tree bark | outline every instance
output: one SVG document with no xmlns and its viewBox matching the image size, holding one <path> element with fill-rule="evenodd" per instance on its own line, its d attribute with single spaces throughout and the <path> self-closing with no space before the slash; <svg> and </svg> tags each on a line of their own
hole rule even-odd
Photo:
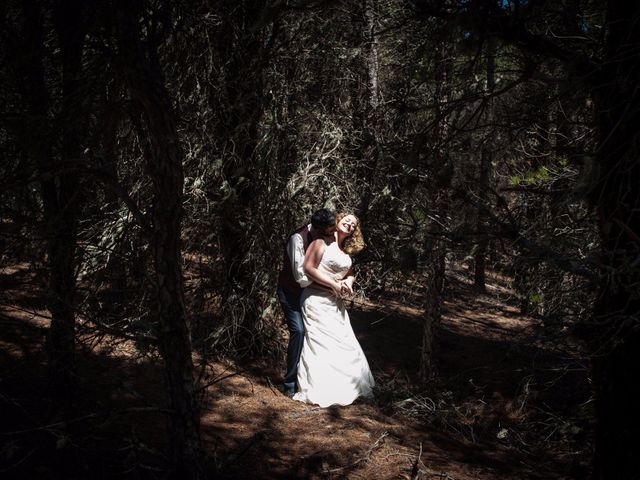
<svg viewBox="0 0 640 480">
<path fill-rule="evenodd" d="M 54 23 L 61 50 L 62 68 L 62 109 L 60 119 L 62 126 L 62 140 L 61 163 L 66 164 L 65 173 L 58 176 L 57 181 L 58 198 L 57 211 L 52 216 L 58 221 L 57 231 L 53 231 L 50 248 L 50 257 L 52 277 L 51 288 L 54 297 L 49 342 L 51 378 L 59 395 L 68 396 L 74 381 L 73 377 L 75 340 L 75 320 L 74 299 L 76 288 L 75 268 L 78 213 L 82 202 L 80 188 L 79 175 L 71 165 L 77 162 L 82 154 L 84 121 L 86 114 L 85 100 L 86 92 L 80 92 L 83 81 L 82 55 L 86 29 L 83 2 L 75 0 L 70 2 L 57 1 L 54 6 Z"/>
<path fill-rule="evenodd" d="M 425 275 L 427 283 L 424 299 L 422 345 L 419 372 L 419 377 L 422 382 L 426 382 L 434 378 L 437 374 L 436 353 L 437 330 L 440 324 L 441 315 L 442 295 L 444 289 L 445 271 L 445 246 L 442 240 L 439 239 L 434 241 L 430 247 L 430 253 L 427 262 L 428 266 Z"/>
<path fill-rule="evenodd" d="M 363 32 L 365 69 L 364 77 L 365 95 L 362 107 L 364 111 L 362 115 L 362 129 L 363 143 L 360 149 L 362 156 L 359 176 L 370 180 L 363 183 L 363 190 L 358 211 L 361 221 L 365 224 L 376 186 L 374 181 L 378 168 L 379 160 L 378 115 L 379 96 L 378 79 L 379 66 L 378 57 L 378 44 L 376 34 L 377 10 L 377 0 L 363 0 L 363 12 L 364 28 Z"/>
<path fill-rule="evenodd" d="M 82 66 L 81 61 L 84 38 L 84 26 L 82 16 L 82 8 L 56 3 L 54 9 L 55 28 L 60 44 L 62 71 L 62 111 L 60 117 L 62 128 L 62 150 L 58 156 L 52 151 L 50 137 L 56 133 L 49 122 L 50 100 L 45 80 L 43 14 L 40 3 L 33 0 L 25 0 L 23 7 L 24 18 L 25 58 L 21 59 L 20 68 L 22 80 L 21 87 L 32 123 L 25 127 L 24 137 L 25 149 L 33 159 L 41 179 L 40 188 L 43 203 L 48 272 L 47 305 L 52 317 L 47 340 L 49 363 L 49 383 L 53 395 L 62 400 L 70 399 L 75 389 L 75 322 L 74 299 L 76 288 L 75 270 L 79 181 L 77 174 L 66 164 L 64 174 L 58 174 L 64 162 L 70 163 L 79 156 L 81 145 L 82 100 L 77 98 L 77 90 L 81 80 Z"/>
<path fill-rule="evenodd" d="M 486 257 L 489 240 L 486 225 L 487 220 L 483 209 L 477 211 L 477 219 L 476 230 L 479 237 L 474 254 L 474 287 L 478 292 L 486 292 Z M 488 149 L 489 147 L 485 145 L 482 149 L 480 156 L 480 167 L 479 184 L 481 200 L 484 203 L 488 201 L 487 191 L 489 186 L 491 159 Z"/>
<path fill-rule="evenodd" d="M 173 476 L 177 478 L 198 479 L 204 477 L 199 427 L 199 411 L 195 396 L 190 332 L 184 301 L 181 250 L 181 230 L 183 189 L 182 152 L 177 132 L 173 109 L 163 79 L 155 46 L 149 37 L 143 49 L 138 23 L 140 16 L 140 2 L 119 0 L 117 18 L 119 47 L 128 90 L 132 100 L 139 107 L 145 128 L 139 135 L 147 137 L 148 153 L 147 166 L 153 185 L 152 246 L 155 270 L 156 308 L 154 315 L 157 320 L 159 349 L 164 361 L 164 375 L 172 413 L 168 418 L 168 433 L 174 467 Z"/>
<path fill-rule="evenodd" d="M 433 222 L 429 234 L 436 237 L 428 240 L 424 250 L 429 252 L 427 259 L 427 284 L 424 303 L 422 347 L 419 374 L 421 380 L 425 382 L 435 377 L 437 372 L 436 361 L 436 337 L 441 318 L 441 298 L 444 287 L 446 247 L 443 228 L 439 222 Z M 436 181 L 436 185 L 443 187 L 448 179 L 438 176 L 448 169 L 449 159 L 445 146 L 449 131 L 446 114 L 440 105 L 445 105 L 450 95 L 451 61 L 448 43 L 444 39 L 440 44 L 436 53 L 435 72 L 435 79 L 436 85 L 435 100 L 436 104 L 433 137 L 432 141 L 436 160 L 430 167 L 430 173 Z M 435 212 L 437 216 L 443 219 L 447 218 L 447 212 L 450 204 L 444 189 L 433 194 L 430 211 Z"/>
<path fill-rule="evenodd" d="M 479 291 L 484 292 L 486 289 L 486 262 L 487 250 L 489 241 L 486 226 L 487 220 L 483 209 L 479 209 L 477 216 L 477 230 L 479 237 L 474 256 L 474 287 Z M 493 143 L 490 138 L 486 138 L 481 152 L 479 178 L 480 197 L 485 205 L 488 201 L 488 190 L 490 181 L 492 160 L 491 153 L 491 146 Z M 487 38 L 486 61 L 486 83 L 487 95 L 491 95 L 495 89 L 495 40 L 491 38 Z M 487 111 L 486 116 L 488 123 L 492 123 L 493 115 L 491 100 L 488 100 Z M 487 136 L 490 137 L 492 132 L 487 132 Z"/>
</svg>

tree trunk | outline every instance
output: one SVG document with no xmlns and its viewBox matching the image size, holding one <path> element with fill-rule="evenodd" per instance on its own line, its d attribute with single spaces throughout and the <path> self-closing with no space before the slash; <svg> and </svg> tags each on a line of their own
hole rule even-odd
<svg viewBox="0 0 640 480">
<path fill-rule="evenodd" d="M 486 227 L 487 220 L 483 209 L 479 209 L 477 215 L 477 230 L 479 237 L 474 256 L 474 287 L 479 291 L 485 292 L 486 288 L 486 260 L 488 244 L 488 233 Z M 488 136 L 485 140 L 481 153 L 479 179 L 480 198 L 483 203 L 488 203 L 488 197 L 487 193 L 489 188 L 492 160 L 491 153 L 491 147 L 494 143 L 488 138 L 492 137 L 492 132 L 488 132 Z M 491 38 L 487 39 L 486 68 L 487 95 L 491 95 L 495 88 L 495 40 Z M 488 123 L 492 123 L 493 115 L 492 100 L 488 99 L 487 114 L 486 116 Z"/>
<path fill-rule="evenodd" d="M 82 1 L 57 1 L 54 7 L 54 20 L 56 32 L 60 43 L 62 66 L 62 110 L 60 118 L 62 126 L 62 141 L 61 162 L 65 167 L 65 173 L 58 176 L 58 210 L 56 214 L 59 228 L 54 234 L 50 248 L 50 261 L 53 266 L 51 290 L 54 296 L 53 305 L 56 312 L 52 318 L 49 340 L 50 363 L 52 378 L 58 392 L 65 396 L 69 394 L 67 385 L 73 372 L 75 341 L 75 326 L 74 299 L 76 288 L 75 267 L 78 212 L 82 203 L 79 178 L 74 165 L 78 163 L 82 152 L 86 113 L 86 92 L 81 92 L 82 78 L 82 56 L 86 27 Z"/>
<path fill-rule="evenodd" d="M 640 122 L 640 66 L 635 55 L 640 49 L 640 32 L 637 27 L 640 16 L 640 3 L 610 0 L 608 4 L 608 31 L 603 65 L 608 65 L 594 94 L 601 140 L 597 157 L 601 170 L 601 181 L 592 198 L 598 212 L 603 251 L 602 260 L 608 268 L 595 307 L 593 329 L 589 335 L 593 341 L 593 376 L 595 392 L 597 425 L 594 476 L 597 480 L 638 478 L 636 438 L 640 425 L 640 413 L 637 407 L 637 400 L 640 396 L 640 335 L 637 322 L 640 317 L 640 297 L 637 292 L 640 281 L 640 268 L 637 260 L 640 254 L 640 135 L 636 127 Z"/>
<path fill-rule="evenodd" d="M 228 150 L 223 167 L 223 172 L 228 190 L 218 210 L 220 221 L 219 241 L 225 263 L 226 281 L 229 293 L 226 297 L 235 297 L 234 293 L 249 297 L 254 281 L 254 272 L 249 262 L 245 262 L 246 250 L 237 247 L 247 244 L 249 235 L 246 226 L 251 216 L 258 186 L 253 174 L 256 148 L 258 144 L 259 122 L 263 115 L 263 102 L 264 90 L 263 71 L 266 52 L 264 35 L 258 26 L 262 20 L 266 0 L 245 0 L 237 3 L 230 3 L 221 9 L 224 26 L 217 38 L 217 44 L 223 64 L 221 83 L 225 94 L 221 105 L 217 98 L 212 106 L 220 115 L 220 138 L 228 140 Z"/>
<path fill-rule="evenodd" d="M 433 242 L 427 263 L 428 267 L 425 273 L 427 283 L 424 301 L 423 326 L 422 346 L 419 370 L 419 377 L 421 381 L 426 382 L 434 378 L 437 374 L 436 357 L 436 348 L 437 330 L 440 324 L 441 315 L 442 295 L 444 287 L 445 273 L 445 258 L 446 252 L 443 240 L 437 240 Z"/>
<path fill-rule="evenodd" d="M 486 227 L 487 220 L 483 209 L 479 208 L 477 214 L 477 219 L 476 230 L 479 237 L 474 254 L 474 287 L 478 292 L 486 292 L 486 259 L 488 244 L 488 233 Z M 491 159 L 488 149 L 489 147 L 485 145 L 481 150 L 480 167 L 479 184 L 481 201 L 486 204 L 488 201 L 487 191 L 489 186 Z"/>
<path fill-rule="evenodd" d="M 82 120 L 75 102 L 82 68 L 81 63 L 84 34 L 80 7 L 72 14 L 60 3 L 56 4 L 54 10 L 57 32 L 60 43 L 62 70 L 62 151 L 60 157 L 52 152 L 50 137 L 55 134 L 49 122 L 49 95 L 45 81 L 44 60 L 43 14 L 37 1 L 26 0 L 23 4 L 25 23 L 24 32 L 27 48 L 21 71 L 23 80 L 21 85 L 30 118 L 34 120 L 24 129 L 26 149 L 33 159 L 41 179 L 40 187 L 43 202 L 48 271 L 47 302 L 51 317 L 47 346 L 49 358 L 49 381 L 52 392 L 56 397 L 64 400 L 69 398 L 75 390 L 75 326 L 74 299 L 76 287 L 75 268 L 76 246 L 78 178 L 70 165 L 66 165 L 64 174 L 58 173 L 63 163 L 72 164 L 80 154 L 81 131 L 78 127 Z"/>
<path fill-rule="evenodd" d="M 151 239 L 155 270 L 156 308 L 154 314 L 158 324 L 158 336 L 159 350 L 164 360 L 164 374 L 172 413 L 168 418 L 168 433 L 174 468 L 173 477 L 178 478 L 195 479 L 204 478 L 199 428 L 199 414 L 195 396 L 190 332 L 184 302 L 180 236 L 181 232 L 183 189 L 182 153 L 178 137 L 172 105 L 164 84 L 155 45 L 148 39 L 144 51 L 139 31 L 140 3 L 121 0 L 118 4 L 118 24 L 119 44 L 126 83 L 130 96 L 141 112 L 146 129 L 138 134 L 147 137 L 148 153 L 147 166 L 153 185 L 153 234 Z"/>
<path fill-rule="evenodd" d="M 420 362 L 419 375 L 422 381 L 428 381 L 436 376 L 436 345 L 437 329 L 440 324 L 441 316 L 441 298 L 444 287 L 446 247 L 444 236 L 445 232 L 440 223 L 436 221 L 431 223 L 431 231 L 427 233 L 433 238 L 428 240 L 424 250 L 430 253 L 426 259 L 427 269 L 427 285 L 424 304 L 422 349 Z M 449 44 L 445 41 L 441 41 L 436 55 L 435 76 L 436 85 L 435 100 L 436 106 L 435 113 L 433 143 L 436 160 L 430 167 L 430 174 L 439 188 L 448 187 L 446 175 L 442 176 L 441 172 L 449 170 L 449 157 L 445 145 L 449 132 L 446 112 L 441 106 L 447 103 L 450 93 L 450 82 L 452 65 L 449 53 Z M 434 194 L 431 203 L 431 210 L 441 219 L 446 219 L 450 203 L 445 189 Z"/>
<path fill-rule="evenodd" d="M 377 122 L 379 100 L 378 75 L 379 68 L 378 55 L 378 44 L 376 36 L 377 8 L 377 0 L 363 0 L 364 30 L 363 34 L 365 47 L 365 95 L 362 118 L 363 122 L 362 127 L 363 144 L 359 150 L 362 152 L 360 178 L 370 179 L 362 184 L 363 191 L 359 207 L 359 214 L 361 221 L 365 223 L 376 186 L 374 180 L 378 169 L 379 157 L 379 145 Z"/>
</svg>

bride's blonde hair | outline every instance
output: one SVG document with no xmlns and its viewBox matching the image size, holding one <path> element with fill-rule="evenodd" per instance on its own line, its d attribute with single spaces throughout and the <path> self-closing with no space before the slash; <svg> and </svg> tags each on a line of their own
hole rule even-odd
<svg viewBox="0 0 640 480">
<path fill-rule="evenodd" d="M 345 239 L 341 247 L 344 252 L 350 255 L 354 255 L 358 253 L 364 249 L 366 244 L 365 244 L 360 226 L 360 219 L 352 213 L 343 211 L 336 213 L 336 226 L 346 215 L 351 215 L 355 217 L 357 221 L 357 225 L 351 235 Z"/>
</svg>

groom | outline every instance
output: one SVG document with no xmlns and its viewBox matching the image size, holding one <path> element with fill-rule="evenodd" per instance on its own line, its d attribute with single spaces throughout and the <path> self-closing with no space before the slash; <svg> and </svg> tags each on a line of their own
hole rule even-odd
<svg viewBox="0 0 640 480">
<path fill-rule="evenodd" d="M 298 365 L 303 345 L 305 330 L 301 311 L 300 300 L 302 289 L 312 283 L 307 277 L 303 269 L 304 255 L 311 242 L 319 237 L 332 235 L 335 231 L 335 213 L 324 208 L 315 212 L 311 218 L 311 224 L 303 226 L 297 230 L 289 237 L 285 247 L 283 265 L 279 275 L 278 282 L 277 295 L 282 307 L 290 336 L 287 351 L 287 364 L 283 382 L 279 388 L 287 397 L 292 397 L 296 390 L 296 384 Z"/>
</svg>

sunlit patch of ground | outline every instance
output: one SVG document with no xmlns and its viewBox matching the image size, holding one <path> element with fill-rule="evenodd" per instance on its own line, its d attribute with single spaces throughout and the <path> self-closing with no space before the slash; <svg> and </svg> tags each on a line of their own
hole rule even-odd
<svg viewBox="0 0 640 480">
<path fill-rule="evenodd" d="M 249 364 L 209 361 L 202 371 L 200 355 L 194 355 L 194 362 L 201 373 L 202 431 L 209 470 L 213 478 L 351 478 L 355 479 L 444 478 L 459 480 L 583 478 L 590 430 L 567 411 L 589 406 L 585 370 L 577 367 L 579 359 L 540 337 L 535 319 L 521 316 L 515 307 L 504 300 L 509 298 L 508 279 L 492 274 L 487 294 L 476 294 L 462 273 L 454 271 L 448 280 L 442 325 L 438 333 L 439 379 L 421 386 L 416 375 L 420 350 L 422 313 L 419 303 L 420 287 L 416 282 L 381 296 L 358 297 L 350 307 L 352 322 L 378 383 L 376 400 L 323 409 L 290 400 L 275 390 L 281 366 L 267 366 L 259 360 Z M 68 478 L 83 478 L 83 472 L 109 472 L 92 478 L 164 478 L 166 467 L 163 408 L 165 403 L 161 361 L 156 354 L 140 351 L 134 341 L 96 333 L 93 325 L 81 319 L 82 328 L 78 339 L 79 391 L 70 416 L 77 421 L 60 423 L 46 397 L 46 358 L 44 347 L 49 320 L 37 287 L 30 283 L 27 266 L 16 266 L 0 272 L 0 282 L 7 292 L 1 309 L 0 370 L 4 444 L 0 448 L 4 471 L 43 477 L 62 470 L 69 473 Z M 582 449 L 574 447 L 571 442 L 582 442 Z"/>
</svg>

